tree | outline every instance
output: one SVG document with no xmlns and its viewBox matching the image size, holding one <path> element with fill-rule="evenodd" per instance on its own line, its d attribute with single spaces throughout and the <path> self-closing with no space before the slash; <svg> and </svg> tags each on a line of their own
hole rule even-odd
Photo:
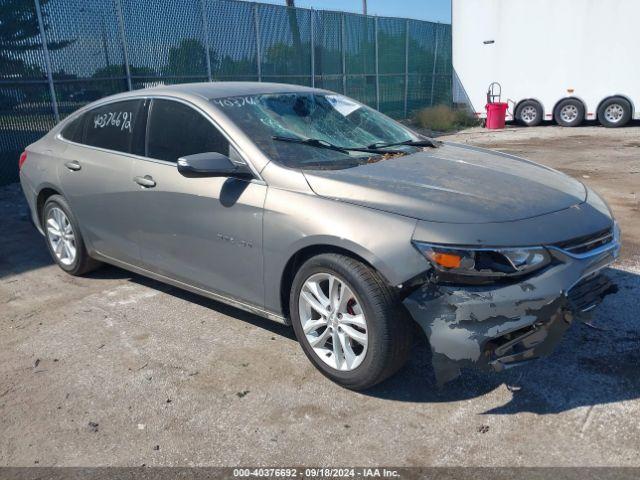
<svg viewBox="0 0 640 480">
<path fill-rule="evenodd" d="M 212 67 L 212 72 L 214 77 L 219 78 L 227 76 L 231 76 L 256 75 L 256 62 L 254 58 L 248 58 L 246 57 L 235 59 L 228 55 L 224 55 L 214 68 Z"/>
<path fill-rule="evenodd" d="M 295 48 L 297 47 L 280 42 L 272 45 L 267 48 L 264 55 L 264 67 L 263 74 L 270 75 L 281 75 L 302 74 L 299 70 L 299 60 L 298 62 L 299 50 Z"/>
<path fill-rule="evenodd" d="M 44 76 L 44 72 L 38 67 L 28 65 L 22 57 L 25 53 L 42 49 L 42 43 L 38 21 L 33 2 L 22 0 L 3 0 L 0 6 L 0 76 L 9 77 Z M 50 51 L 62 49 L 73 43 L 76 40 L 64 40 L 55 42 L 47 42 L 47 46 Z M 42 18 L 45 31 L 49 29 L 46 12 L 42 11 Z M 45 6 L 50 0 L 40 0 L 41 7 Z"/>
<path fill-rule="evenodd" d="M 183 76 L 202 76 L 207 74 L 206 55 L 206 51 L 202 42 L 196 39 L 183 39 L 177 47 L 170 47 L 168 55 L 168 63 L 165 72 L 168 75 Z M 212 71 L 215 71 L 218 62 L 216 51 L 209 49 L 209 55 Z"/>
<path fill-rule="evenodd" d="M 96 70 L 92 75 L 93 78 L 117 78 L 124 77 L 126 74 L 124 65 L 107 65 L 109 66 L 102 67 Z M 130 65 L 129 70 L 132 76 L 137 77 L 154 77 L 158 74 L 151 68 L 147 67 L 139 67 L 134 65 Z"/>
</svg>

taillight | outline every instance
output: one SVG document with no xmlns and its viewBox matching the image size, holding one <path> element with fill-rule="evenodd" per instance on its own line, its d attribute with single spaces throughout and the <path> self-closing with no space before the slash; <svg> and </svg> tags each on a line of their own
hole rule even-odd
<svg viewBox="0 0 640 480">
<path fill-rule="evenodd" d="M 27 152 L 25 151 L 20 155 L 19 159 L 19 163 L 18 164 L 19 170 L 22 168 L 27 158 Z"/>
</svg>

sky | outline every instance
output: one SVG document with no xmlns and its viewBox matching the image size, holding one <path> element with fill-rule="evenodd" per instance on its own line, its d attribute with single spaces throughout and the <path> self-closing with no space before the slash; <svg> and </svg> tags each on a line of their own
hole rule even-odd
<svg viewBox="0 0 640 480">
<path fill-rule="evenodd" d="M 450 0 L 367 0 L 368 12 L 371 15 L 399 17 L 410 18 L 433 21 L 444 23 L 451 23 L 451 7 Z M 362 0 L 294 0 L 297 7 L 353 12 L 362 13 Z M 285 0 L 257 0 L 258 2 L 285 5 Z"/>
</svg>

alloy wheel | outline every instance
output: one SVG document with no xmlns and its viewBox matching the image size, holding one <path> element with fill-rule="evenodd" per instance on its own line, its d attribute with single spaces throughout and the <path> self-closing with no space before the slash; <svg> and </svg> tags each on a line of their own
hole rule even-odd
<svg viewBox="0 0 640 480">
<path fill-rule="evenodd" d="M 579 113 L 578 109 L 575 105 L 569 104 L 562 107 L 560 111 L 560 118 L 566 123 L 571 123 L 577 119 Z"/>
<path fill-rule="evenodd" d="M 612 103 L 605 108 L 604 115 L 605 119 L 609 122 L 614 124 L 620 122 L 624 116 L 624 109 L 622 105 L 616 103 Z"/>
<path fill-rule="evenodd" d="M 75 260 L 77 251 L 75 235 L 71 224 L 64 211 L 57 207 L 53 207 L 48 212 L 46 221 L 47 237 L 52 250 L 60 263 L 67 266 L 72 265 Z"/>
<path fill-rule="evenodd" d="M 520 114 L 522 120 L 526 123 L 531 123 L 535 121 L 537 117 L 537 111 L 535 107 L 531 106 L 525 106 L 522 110 Z"/>
<path fill-rule="evenodd" d="M 357 368 L 365 358 L 368 342 L 368 331 L 366 318 L 360 302 L 349 286 L 341 279 L 331 273 L 318 273 L 311 276 L 304 282 L 298 299 L 299 313 L 302 328 L 307 341 L 318 357 L 331 368 L 342 371 L 351 371 Z"/>
</svg>

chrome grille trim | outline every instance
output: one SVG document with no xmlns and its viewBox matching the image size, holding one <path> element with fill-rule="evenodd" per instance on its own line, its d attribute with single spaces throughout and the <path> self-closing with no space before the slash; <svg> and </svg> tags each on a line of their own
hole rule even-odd
<svg viewBox="0 0 640 480">
<path fill-rule="evenodd" d="M 571 240 L 555 244 L 554 246 L 571 253 L 585 253 L 593 249 L 611 242 L 614 236 L 613 227 L 612 227 L 605 230 L 597 232 L 593 234 L 576 238 Z"/>
<path fill-rule="evenodd" d="M 614 260 L 619 255 L 620 247 L 620 231 L 616 222 L 612 227 L 588 236 L 584 236 L 579 238 L 547 246 L 550 250 L 556 250 L 576 259 L 584 259 L 596 256 L 609 251 L 614 251 Z"/>
<path fill-rule="evenodd" d="M 613 238 L 613 233 L 611 232 L 606 233 L 606 234 L 579 244 L 570 246 L 564 249 L 571 252 L 579 253 L 583 253 L 599 246 L 604 245 L 610 242 Z"/>
</svg>

